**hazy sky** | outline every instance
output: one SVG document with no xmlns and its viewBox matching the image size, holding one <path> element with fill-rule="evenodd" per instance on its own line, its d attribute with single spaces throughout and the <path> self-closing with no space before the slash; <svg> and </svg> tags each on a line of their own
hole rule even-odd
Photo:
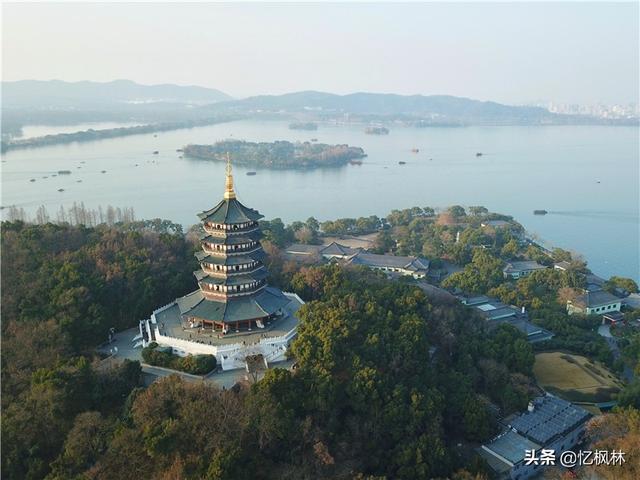
<svg viewBox="0 0 640 480">
<path fill-rule="evenodd" d="M 218 88 L 236 97 L 314 89 L 344 94 L 356 91 L 394 92 L 404 94 L 448 94 L 513 103 L 547 100 L 581 103 L 638 102 L 639 38 L 639 3 L 580 3 L 530 3 L 342 4 L 177 4 L 157 3 L 135 4 L 3 4 L 3 80 L 34 79 L 90 80 L 103 81 L 124 78 L 147 84 L 158 83 L 193 84 Z"/>
</svg>

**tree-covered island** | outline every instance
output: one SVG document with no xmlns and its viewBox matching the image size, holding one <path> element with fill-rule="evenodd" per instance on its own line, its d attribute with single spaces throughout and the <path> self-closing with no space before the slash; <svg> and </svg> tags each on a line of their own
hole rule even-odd
<svg viewBox="0 0 640 480">
<path fill-rule="evenodd" d="M 345 145 L 333 145 L 305 142 L 294 143 L 287 141 L 263 142 L 250 142 L 238 140 L 224 140 L 211 145 L 188 145 L 184 147 L 184 155 L 193 158 L 207 160 L 224 161 L 228 152 L 234 164 L 255 167 L 280 168 L 306 168 L 331 167 L 344 165 L 353 160 L 367 156 L 362 148 Z"/>
</svg>

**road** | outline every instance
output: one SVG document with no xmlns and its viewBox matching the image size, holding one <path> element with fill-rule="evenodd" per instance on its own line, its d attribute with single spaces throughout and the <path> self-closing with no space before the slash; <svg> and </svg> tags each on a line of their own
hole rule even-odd
<svg viewBox="0 0 640 480">
<path fill-rule="evenodd" d="M 600 325 L 598 329 L 598 334 L 602 336 L 606 340 L 609 347 L 614 357 L 614 360 L 617 360 L 621 355 L 617 340 L 610 332 L 610 325 L 606 324 L 604 325 Z M 622 374 L 622 378 L 627 382 L 631 382 L 634 378 L 634 374 L 632 370 L 629 366 L 625 364 L 623 370 Z"/>
</svg>

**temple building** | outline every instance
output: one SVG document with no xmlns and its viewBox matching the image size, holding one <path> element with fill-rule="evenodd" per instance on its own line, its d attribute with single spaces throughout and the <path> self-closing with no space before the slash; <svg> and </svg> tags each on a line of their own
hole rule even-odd
<svg viewBox="0 0 640 480">
<path fill-rule="evenodd" d="M 204 353 L 215 354 L 223 369 L 244 368 L 243 357 L 260 354 L 270 361 L 283 359 L 288 342 L 294 337 L 298 321 L 294 313 L 303 302 L 295 295 L 285 293 L 267 284 L 268 272 L 263 262 L 265 254 L 260 242 L 261 235 L 259 220 L 263 217 L 258 211 L 245 206 L 236 198 L 231 165 L 228 160 L 224 197 L 216 206 L 198 214 L 201 224 L 200 240 L 201 250 L 195 254 L 201 267 L 194 274 L 198 282 L 199 289 L 153 312 L 151 319 L 141 322 L 141 332 L 144 345 L 153 342 L 173 348 L 174 352 L 181 355 Z"/>
</svg>

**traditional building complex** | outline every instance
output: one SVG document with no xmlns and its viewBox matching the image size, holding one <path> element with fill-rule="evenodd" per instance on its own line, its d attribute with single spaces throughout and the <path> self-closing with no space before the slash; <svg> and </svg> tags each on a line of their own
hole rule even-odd
<svg viewBox="0 0 640 480">
<path fill-rule="evenodd" d="M 269 286 L 267 282 L 268 273 L 263 263 L 264 252 L 260 243 L 261 234 L 258 222 L 262 217 L 259 212 L 243 205 L 236 197 L 230 163 L 227 163 L 225 196 L 216 206 L 199 214 L 202 223 L 200 239 L 202 251 L 195 254 L 202 268 L 194 273 L 199 285 L 199 289 L 155 311 L 149 320 L 141 322 L 141 331 L 145 345 L 152 342 L 172 347 L 177 354 L 206 353 L 215 355 L 224 369 L 244 368 L 247 355 L 263 354 L 266 360 L 272 361 L 284 359 L 284 351 L 295 334 L 298 321 L 294 313 L 303 302 L 297 297 Z"/>
<path fill-rule="evenodd" d="M 359 265 L 383 271 L 389 274 L 397 274 L 411 276 L 417 279 L 423 278 L 427 276 L 430 264 L 429 260 L 420 257 L 388 255 L 370 253 L 362 248 L 353 248 L 335 242 L 328 245 L 314 245 L 294 244 L 289 246 L 285 252 L 290 258 L 306 262 L 316 262 L 322 260 L 337 261 L 343 264 Z"/>
</svg>

